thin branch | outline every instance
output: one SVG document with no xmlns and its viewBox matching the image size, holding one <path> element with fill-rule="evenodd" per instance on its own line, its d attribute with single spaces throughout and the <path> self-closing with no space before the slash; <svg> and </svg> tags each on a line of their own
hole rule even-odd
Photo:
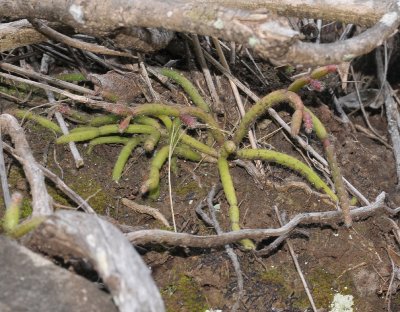
<svg viewBox="0 0 400 312">
<path fill-rule="evenodd" d="M 137 203 L 126 198 L 123 198 L 121 203 L 134 211 L 138 213 L 150 215 L 151 216 L 155 219 L 159 221 L 165 226 L 168 228 L 172 227 L 171 226 L 168 221 L 164 216 L 158 209 L 143 205 L 137 204 Z"/>
<path fill-rule="evenodd" d="M 38 164 L 38 166 L 43 173 L 45 177 L 54 183 L 54 185 L 66 195 L 81 208 L 88 213 L 94 214 L 96 213 L 92 207 L 81 197 L 75 192 L 66 185 L 58 176 L 53 173 L 48 169 Z M 24 161 L 19 155 L 18 157 L 16 150 L 11 147 L 8 144 L 4 143 L 4 149 L 20 162 Z"/>
<path fill-rule="evenodd" d="M 28 19 L 30 23 L 34 26 L 36 30 L 45 36 L 56 41 L 58 41 L 65 44 L 78 49 L 106 55 L 121 56 L 136 58 L 136 57 L 129 53 L 112 50 L 102 46 L 95 44 L 89 43 L 74 39 L 62 34 L 51 28 L 41 21 L 37 19 Z"/>
<path fill-rule="evenodd" d="M 208 67 L 200 44 L 199 39 L 197 35 L 192 35 L 191 37 L 194 49 L 196 56 L 201 68 L 208 88 L 212 99 L 214 103 L 214 111 L 218 113 L 223 113 L 223 111 L 219 97 L 216 90 Z"/>
<path fill-rule="evenodd" d="M 318 212 L 298 214 L 282 227 L 274 229 L 248 229 L 230 232 L 219 235 L 200 236 L 183 233 L 176 233 L 160 230 L 144 230 L 126 234 L 127 238 L 136 245 L 151 243 L 160 244 L 166 244 L 174 246 L 183 246 L 203 248 L 211 248 L 233 243 L 245 239 L 261 240 L 270 237 L 274 237 L 284 235 L 292 231 L 300 224 L 310 224 L 321 223 L 323 224 L 342 221 L 342 211 L 329 211 L 327 212 Z M 394 210 L 388 209 L 384 209 L 385 192 L 382 192 L 371 205 L 366 206 L 354 209 L 350 211 L 353 221 L 364 219 L 373 215 L 382 210 L 389 214 L 393 214 Z"/>
<path fill-rule="evenodd" d="M 75 143 L 76 142 L 69 142 L 68 144 L 75 163 L 76 168 L 81 168 L 84 164 L 84 163 L 83 159 L 80 154 Z M 65 135 L 69 134 L 69 131 L 64 119 L 61 113 L 57 111 L 56 110 L 55 115 L 56 119 L 60 127 L 63 134 Z M 49 90 L 45 90 L 49 103 L 55 105 L 56 103 L 55 97 L 53 92 Z M 44 56 L 48 54 L 44 54 L 41 61 L 40 68 L 44 68 L 48 67 L 48 62 L 49 58 Z M 47 77 L 47 76 L 33 72 L 37 75 Z M 54 159 L 56 156 L 55 157 L 56 150 L 54 150 L 54 151 Z M 37 65 L 33 67 L 35 68 L 39 67 Z M 43 83 L 47 85 L 47 84 L 48 83 L 44 82 Z M 56 164 L 57 162 L 55 158 Z"/>
<path fill-rule="evenodd" d="M 74 94 L 70 92 L 45 84 L 27 79 L 26 79 L 8 74 L 2 73 L 0 71 L 0 77 L 3 77 L 12 80 L 28 84 L 42 89 L 51 91 L 65 96 L 73 100 L 100 108 L 106 109 L 105 107 L 111 106 L 114 104 L 106 102 L 94 100 L 88 97 Z"/>
<path fill-rule="evenodd" d="M 75 142 L 69 142 L 68 145 L 69 147 L 75 163 L 75 168 L 80 168 L 84 165 L 84 161 L 78 150 L 76 145 Z M 60 127 L 64 135 L 68 135 L 69 131 L 64 119 L 61 113 L 59 112 L 55 112 L 55 116 Z M 53 94 L 50 90 L 48 93 Z M 54 94 L 52 98 L 54 101 Z"/>
<path fill-rule="evenodd" d="M 79 86 L 75 84 L 64 81 L 45 75 L 29 70 L 7 63 L 0 63 L 0 68 L 6 71 L 12 72 L 21 75 L 44 81 L 51 84 L 57 85 L 64 88 L 88 95 L 95 95 L 95 91 L 90 89 Z"/>
<path fill-rule="evenodd" d="M 11 198 L 8 184 L 7 173 L 5 166 L 5 163 L 3 149 L 3 143 L 2 139 L 1 126 L 0 128 L 0 173 L 1 185 L 4 202 L 6 208 L 8 208 L 11 202 Z"/>
<path fill-rule="evenodd" d="M 32 216 L 50 215 L 53 211 L 52 204 L 52 199 L 47 192 L 45 185 L 43 173 L 40 169 L 38 164 L 33 156 L 30 148 L 22 129 L 15 118 L 8 114 L 2 114 L 0 117 L 0 122 L 1 132 L 10 135 L 15 147 L 15 153 L 19 156 L 19 160 L 23 167 L 26 178 L 27 177 L 30 187 L 32 195 L 32 207 L 33 209 Z"/>
<path fill-rule="evenodd" d="M 389 84 L 386 78 L 388 62 L 389 62 L 387 55 L 386 44 L 384 46 L 385 50 L 384 59 L 384 64 L 382 58 L 382 54 L 379 48 L 376 51 L 376 58 L 377 64 L 378 78 L 383 89 L 384 96 L 385 100 L 386 114 L 388 125 L 388 131 L 390 135 L 393 147 L 397 177 L 397 187 L 400 187 L 400 134 L 399 129 L 397 125 L 397 119 L 398 113 L 397 106 L 391 94 Z"/>
<path fill-rule="evenodd" d="M 214 227 L 215 231 L 219 235 L 223 233 L 216 216 L 215 208 L 213 204 L 214 197 L 216 196 L 221 189 L 221 185 L 213 185 L 211 189 L 206 198 L 206 202 L 211 215 L 211 219 L 202 209 L 205 204 L 201 201 L 197 207 L 196 206 L 196 211 L 207 225 Z M 233 266 L 237 277 L 238 289 L 238 295 L 236 299 L 235 303 L 232 308 L 232 311 L 237 311 L 239 307 L 240 301 L 243 295 L 243 289 L 244 291 L 243 282 L 243 275 L 238 258 L 232 247 L 229 245 L 225 245 L 225 249 L 228 255 L 231 260 Z"/>
</svg>

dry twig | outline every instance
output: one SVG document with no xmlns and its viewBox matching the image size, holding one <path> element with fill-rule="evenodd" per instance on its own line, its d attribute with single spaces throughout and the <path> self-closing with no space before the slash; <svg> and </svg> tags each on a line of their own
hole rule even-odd
<svg viewBox="0 0 400 312">
<path fill-rule="evenodd" d="M 387 49 L 385 42 L 384 49 L 385 49 L 384 60 L 382 60 L 382 54 L 379 48 L 376 50 L 377 72 L 378 78 L 382 87 L 382 91 L 384 94 L 386 111 L 386 115 L 388 123 L 388 131 L 390 135 L 393 147 L 393 151 L 395 160 L 397 177 L 397 187 L 400 187 L 400 134 L 399 129 L 397 125 L 397 117 L 399 113 L 397 109 L 397 106 L 390 91 L 390 87 L 388 82 L 386 79 L 388 62 Z"/>
<path fill-rule="evenodd" d="M 56 175 L 46 168 L 38 164 L 38 166 L 43 173 L 46 178 L 53 182 L 55 186 L 59 189 L 81 208 L 88 213 L 95 214 L 94 210 L 84 199 L 71 189 Z M 16 150 L 11 147 L 8 144 L 4 143 L 4 149 L 20 162 L 23 161 L 21 157 L 17 155 Z"/>
<path fill-rule="evenodd" d="M 17 156 L 23 167 L 25 175 L 30 185 L 32 196 L 32 207 L 33 209 L 32 216 L 50 215 L 53 211 L 52 204 L 52 199 L 47 192 L 42 171 L 34 158 L 31 151 L 22 129 L 15 118 L 8 114 L 2 114 L 0 117 L 0 122 L 1 132 L 10 135 L 15 147 L 15 153 Z"/>
<path fill-rule="evenodd" d="M 168 228 L 172 228 L 168 221 L 164 216 L 158 209 L 143 205 L 138 204 L 126 198 L 123 198 L 121 203 L 128 207 L 134 211 L 138 213 L 150 215 L 151 216 L 155 219 L 159 221 L 165 226 Z"/>
<path fill-rule="evenodd" d="M 217 219 L 215 209 L 213 203 L 214 198 L 218 192 L 222 189 L 220 185 L 219 186 L 213 185 L 206 199 L 208 208 L 211 215 L 211 220 L 207 215 L 202 209 L 203 207 L 203 201 L 196 207 L 196 211 L 208 225 L 213 227 L 218 235 L 222 234 L 223 232 L 221 228 Z M 233 249 L 230 245 L 225 245 L 225 249 L 228 255 L 231 260 L 233 266 L 237 277 L 238 287 L 238 295 L 232 308 L 232 311 L 237 311 L 239 307 L 240 301 L 243 295 L 243 289 L 244 291 L 243 282 L 243 274 L 241 270 L 239 261 L 237 256 Z"/>
<path fill-rule="evenodd" d="M 136 57 L 129 53 L 112 50 L 102 46 L 95 44 L 85 42 L 75 39 L 69 37 L 60 33 L 53 29 L 47 26 L 46 24 L 39 20 L 34 18 L 35 19 L 29 19 L 29 21 L 35 28 L 39 32 L 45 36 L 49 38 L 60 42 L 75 48 L 96 53 L 107 55 L 122 56 L 136 58 Z"/>
<path fill-rule="evenodd" d="M 183 246 L 205 248 L 211 248 L 236 242 L 245 239 L 261 240 L 270 237 L 274 237 L 284 235 L 292 231 L 300 224 L 322 224 L 342 221 L 342 211 L 329 211 L 327 212 L 322 212 L 302 213 L 297 215 L 282 227 L 274 229 L 248 229 L 229 232 L 218 235 L 200 236 L 183 233 L 175 233 L 167 231 L 157 230 L 143 230 L 126 234 L 127 238 L 136 245 L 151 243 L 164 244 L 175 246 Z M 364 219 L 373 215 L 382 210 L 391 215 L 399 211 L 390 209 L 384 206 L 385 193 L 383 191 L 371 205 L 357 208 L 351 210 L 350 214 L 354 221 Z"/>
<path fill-rule="evenodd" d="M 206 83 L 210 93 L 212 99 L 214 103 L 214 111 L 218 113 L 223 113 L 223 109 L 222 109 L 220 100 L 216 90 L 208 67 L 206 61 L 204 57 L 203 50 L 201 47 L 198 36 L 197 35 L 193 35 L 191 36 L 194 49 L 195 53 L 198 61 L 202 70 Z"/>
<path fill-rule="evenodd" d="M 5 163 L 3 149 L 3 142 L 2 138 L 1 127 L 0 128 L 0 173 L 1 185 L 4 203 L 6 208 L 8 208 L 10 204 L 11 200 L 11 198 L 8 184 L 7 173 L 5 166 Z"/>
</svg>

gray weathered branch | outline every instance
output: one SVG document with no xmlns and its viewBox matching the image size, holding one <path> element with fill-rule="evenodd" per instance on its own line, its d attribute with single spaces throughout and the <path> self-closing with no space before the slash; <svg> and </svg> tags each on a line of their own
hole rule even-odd
<svg viewBox="0 0 400 312">
<path fill-rule="evenodd" d="M 2 114 L 0 117 L 0 122 L 1 132 L 10 136 L 15 147 L 15 152 L 18 157 L 18 161 L 23 165 L 24 173 L 29 183 L 32 195 L 32 206 L 33 210 L 32 215 L 35 216 L 48 215 L 53 212 L 52 199 L 47 192 L 43 174 L 32 154 L 32 153 L 23 131 L 18 122 L 14 117 L 8 114 Z"/>
<path fill-rule="evenodd" d="M 331 44 L 313 44 L 301 42 L 299 34 L 288 26 L 286 19 L 277 17 L 275 14 L 257 10 L 249 10 L 251 4 L 261 6 L 260 0 L 247 2 L 243 1 L 221 1 L 221 5 L 217 3 L 202 3 L 202 1 L 166 0 L 133 1 L 127 0 L 84 1 L 76 0 L 69 1 L 65 0 L 30 0 L 28 6 L 24 0 L 0 0 L 3 14 L 15 18 L 40 18 L 52 21 L 59 21 L 72 27 L 77 31 L 98 36 L 109 35 L 118 30 L 123 32 L 124 39 L 136 33 L 148 41 L 158 36 L 155 29 L 196 33 L 220 38 L 248 45 L 264 58 L 272 58 L 276 61 L 317 65 L 332 63 L 339 63 L 370 51 L 380 44 L 396 30 L 400 22 L 399 8 L 396 1 L 369 1 L 365 3 L 358 1 L 307 1 L 293 0 L 294 5 L 289 8 L 290 1 L 266 1 L 265 6 L 279 12 L 300 15 L 308 11 L 317 13 L 324 4 L 327 9 L 321 10 L 321 17 L 329 17 L 326 12 L 337 12 L 339 19 L 347 14 L 349 21 L 369 24 L 375 21 L 382 12 L 383 15 L 375 25 L 359 36 L 345 41 Z M 364 12 L 368 18 L 363 19 L 360 12 Z M 332 13 L 332 19 L 336 16 Z"/>
<path fill-rule="evenodd" d="M 141 230 L 125 234 L 132 243 L 137 245 L 144 244 L 163 244 L 175 246 L 182 246 L 204 248 L 211 248 L 233 243 L 237 242 L 244 239 L 248 239 L 261 240 L 270 237 L 276 237 L 286 235 L 292 231 L 300 224 L 328 224 L 342 221 L 342 211 L 329 211 L 327 212 L 320 212 L 302 213 L 295 216 L 287 223 L 280 228 L 268 229 L 246 229 L 228 232 L 217 235 L 202 236 L 185 233 L 175 233 L 170 231 L 160 230 Z M 385 192 L 381 192 L 377 197 L 374 203 L 367 206 L 353 209 L 350 212 L 353 221 L 361 220 L 369 217 L 383 210 L 390 215 L 398 213 L 398 210 L 384 209 Z"/>
<path fill-rule="evenodd" d="M 110 291 L 116 304 L 121 312 L 164 312 L 164 306 L 159 292 L 146 265 L 138 254 L 119 230 L 109 223 L 94 215 L 68 211 L 59 211 L 49 217 L 25 240 L 25 244 L 33 248 L 54 256 L 75 257 L 86 259 L 92 264 Z"/>
<path fill-rule="evenodd" d="M 390 10 L 391 0 L 370 1 L 358 0 L 310 0 L 222 0 L 197 0 L 197 2 L 206 4 L 210 3 L 219 4 L 226 7 L 243 9 L 247 10 L 266 9 L 270 10 L 282 16 L 293 16 L 320 19 L 324 19 L 330 21 L 339 21 L 366 26 L 371 26 L 378 22 L 381 17 Z"/>
</svg>

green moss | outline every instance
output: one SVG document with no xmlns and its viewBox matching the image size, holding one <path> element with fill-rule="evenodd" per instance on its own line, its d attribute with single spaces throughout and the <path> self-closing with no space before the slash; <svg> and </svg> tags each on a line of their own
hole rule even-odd
<svg viewBox="0 0 400 312">
<path fill-rule="evenodd" d="M 71 82 L 82 82 L 87 80 L 84 75 L 83 75 L 80 73 L 64 73 L 56 76 L 56 78 L 64 81 Z"/>
<path fill-rule="evenodd" d="M 331 302 L 332 302 L 334 294 L 339 292 L 345 295 L 350 294 L 354 295 L 353 286 L 350 278 L 346 278 L 346 275 L 339 280 L 337 280 L 337 276 L 326 271 L 320 268 L 317 268 L 309 274 L 305 276 L 306 279 L 316 305 L 319 308 L 329 308 Z M 296 300 L 293 301 L 293 307 L 302 310 L 307 309 L 310 305 L 309 301 L 306 295 L 302 285 L 295 270 L 287 267 L 280 267 L 278 268 L 272 268 L 266 271 L 261 274 L 261 279 L 276 286 L 278 293 L 281 298 L 288 298 L 295 295 Z"/>
<path fill-rule="evenodd" d="M 165 302 L 168 312 L 182 311 L 193 312 L 203 312 L 209 308 L 207 304 L 206 299 L 202 293 L 200 285 L 190 277 L 180 273 L 176 282 L 169 285 L 165 287 L 161 290 L 161 293 Z"/>
<path fill-rule="evenodd" d="M 353 284 L 350 278 L 346 278 L 346 275 L 338 280 L 336 275 L 328 272 L 321 268 L 316 268 L 313 272 L 306 276 L 307 281 L 312 293 L 315 303 L 318 308 L 329 308 L 330 304 L 332 301 L 335 293 L 340 293 L 344 295 L 354 295 Z"/>
<path fill-rule="evenodd" d="M 22 99 L 24 98 L 31 92 L 33 96 L 36 96 L 45 97 L 46 95 L 45 91 L 39 88 L 37 88 L 22 82 L 16 82 L 6 78 L 0 78 L 0 91 L 9 95 Z"/>
<path fill-rule="evenodd" d="M 292 280 L 291 274 L 295 273 L 294 272 L 290 272 L 286 269 L 282 268 L 276 268 L 275 267 L 268 269 L 268 271 L 261 272 L 261 280 L 273 285 L 277 288 L 279 295 L 283 298 L 287 298 L 295 291 L 292 285 L 288 282 Z"/>
<path fill-rule="evenodd" d="M 46 184 L 48 193 L 53 199 L 55 203 L 68 206 L 71 206 L 72 204 L 69 200 L 65 195 L 64 193 L 63 193 L 59 190 L 53 185 Z"/>
<path fill-rule="evenodd" d="M 27 218 L 28 217 L 32 214 L 32 209 L 31 200 L 28 198 L 24 198 L 22 202 L 22 204 L 20 214 L 20 218 L 23 219 Z"/>
<path fill-rule="evenodd" d="M 100 184 L 91 177 L 85 176 L 80 176 L 74 179 L 69 185 L 72 189 L 80 195 L 85 200 L 90 197 L 88 202 L 91 206 L 96 212 L 96 213 L 100 214 L 104 213 L 106 206 L 110 203 L 112 199 L 101 186 Z"/>
<path fill-rule="evenodd" d="M 197 182 L 196 181 L 192 181 L 190 182 L 185 184 L 177 188 L 176 193 L 178 196 L 182 196 L 182 197 L 186 196 L 191 193 L 204 193 L 202 189 L 199 187 Z"/>
</svg>

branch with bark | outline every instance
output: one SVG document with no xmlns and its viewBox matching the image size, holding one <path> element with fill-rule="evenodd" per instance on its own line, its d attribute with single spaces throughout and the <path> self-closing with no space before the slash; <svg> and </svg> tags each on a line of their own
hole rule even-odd
<svg viewBox="0 0 400 312">
<path fill-rule="evenodd" d="M 356 0 L 335 2 L 327 0 L 323 1 L 262 1 L 224 0 L 215 1 L 155 0 L 144 1 L 114 0 L 107 0 L 100 3 L 96 1 L 83 2 L 78 0 L 69 1 L 65 0 L 48 1 L 31 0 L 28 6 L 25 1 L 0 0 L 4 15 L 13 18 L 36 18 L 57 21 L 74 28 L 75 31 L 96 36 L 114 36 L 117 42 L 125 42 L 124 48 L 128 47 L 126 40 L 131 37 L 134 44 L 145 43 L 141 50 L 161 49 L 172 38 L 171 31 L 188 32 L 215 37 L 247 45 L 264 58 L 270 58 L 281 63 L 292 63 L 314 65 L 333 63 L 340 63 L 371 51 L 395 32 L 400 23 L 400 14 L 397 1 L 369 1 L 365 3 Z M 375 24 L 365 32 L 351 39 L 331 44 L 315 44 L 302 42 L 300 33 L 291 29 L 286 19 L 264 10 L 253 10 L 261 8 L 288 15 L 317 17 L 368 25 Z"/>
</svg>

